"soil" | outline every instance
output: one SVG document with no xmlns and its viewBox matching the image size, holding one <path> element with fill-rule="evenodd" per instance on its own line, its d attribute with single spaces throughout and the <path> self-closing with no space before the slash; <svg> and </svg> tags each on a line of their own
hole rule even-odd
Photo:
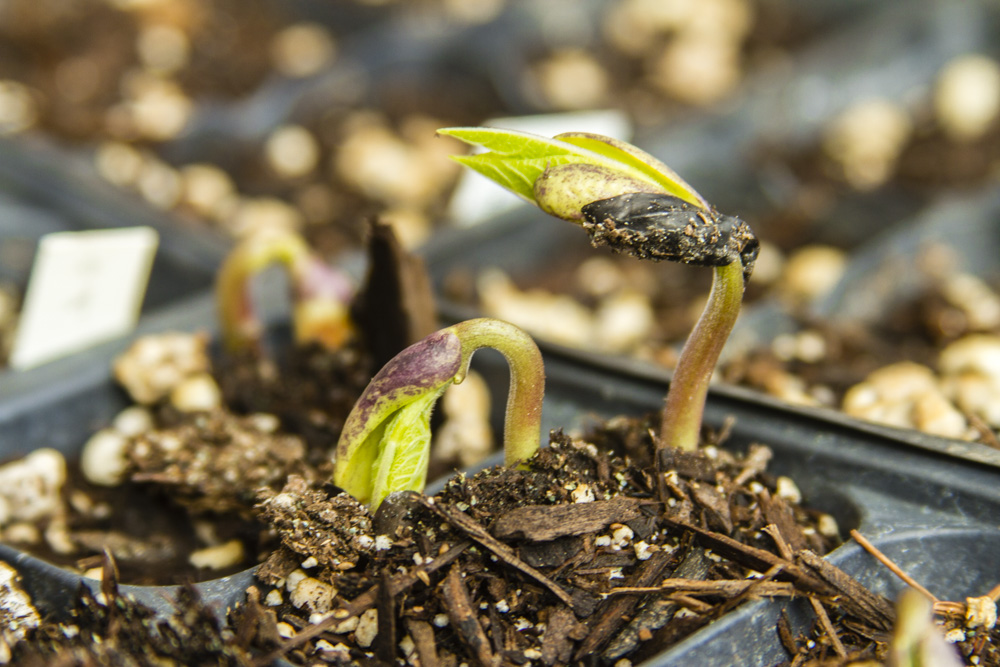
<svg viewBox="0 0 1000 667">
<path fill-rule="evenodd" d="M 91 484 L 83 477 L 76 462 L 69 461 L 70 478 L 62 491 L 69 511 L 60 520 L 60 529 L 73 547 L 68 553 L 55 553 L 44 539 L 38 546 L 17 545 L 50 562 L 84 571 L 100 565 L 105 548 L 114 554 L 122 583 L 148 585 L 183 584 L 226 576 L 256 563 L 277 545 L 253 510 L 259 488 L 279 489 L 292 473 L 313 480 L 328 479 L 332 471 L 328 453 L 349 410 L 369 379 L 370 369 L 365 357 L 352 347 L 333 354 L 316 346 L 292 350 L 280 374 L 271 360 L 248 356 L 223 362 L 215 372 L 229 407 L 206 413 L 182 413 L 165 403 L 154 409 L 154 429 L 133 439 L 129 452 L 128 481 L 112 488 Z M 238 539 L 244 556 L 220 569 L 193 566 L 188 557 L 207 544 L 222 544 Z"/>
<path fill-rule="evenodd" d="M 408 492 L 388 499 L 375 515 L 338 490 L 292 474 L 282 489 L 260 489 L 257 511 L 282 542 L 257 572 L 263 584 L 248 591 L 248 603 L 232 614 L 226 631 L 194 595 L 182 595 L 175 616 L 162 620 L 116 594 L 113 562 L 105 561 L 104 605 L 85 593 L 78 599 L 71 625 L 42 626 L 31 641 L 13 646 L 17 664 L 48 664 L 72 658 L 75 664 L 162 663 L 264 665 L 281 656 L 295 664 L 489 664 L 588 664 L 628 659 L 632 664 L 672 644 L 744 602 L 759 597 L 807 596 L 826 616 L 808 636 L 794 636 L 785 620 L 775 629 L 790 657 L 783 665 L 844 665 L 886 658 L 895 612 L 888 600 L 869 593 L 819 556 L 841 539 L 827 518 L 783 497 L 781 483 L 766 472 L 770 451 L 759 445 L 737 455 L 710 444 L 691 454 L 668 452 L 661 463 L 668 472 L 661 490 L 652 474 L 652 418 L 610 420 L 582 439 L 559 434 L 524 469 L 490 469 L 470 478 L 460 474 L 432 499 Z M 958 644 L 965 655 L 979 655 L 979 665 L 1000 665 L 993 647 L 996 630 Z M 963 625 L 953 614 L 945 624 Z"/>
</svg>

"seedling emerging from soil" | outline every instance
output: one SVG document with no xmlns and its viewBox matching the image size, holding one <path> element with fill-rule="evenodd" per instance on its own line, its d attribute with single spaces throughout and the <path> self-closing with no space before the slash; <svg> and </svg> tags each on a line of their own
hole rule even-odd
<svg viewBox="0 0 1000 667">
<path fill-rule="evenodd" d="M 461 383 L 466 376 L 473 352 L 485 346 L 502 352 L 510 367 L 510 382 L 503 439 L 506 465 L 512 466 L 531 457 L 539 447 L 544 374 L 541 355 L 533 340 L 521 330 L 505 322 L 488 318 L 480 318 L 459 323 L 436 332 L 400 352 L 378 372 L 361 395 L 347 419 L 336 448 L 334 483 L 374 510 L 388 494 L 396 491 L 424 489 L 431 440 L 430 415 L 435 403 L 449 385 Z"/>
<path fill-rule="evenodd" d="M 487 128 L 446 128 L 438 132 L 487 149 L 491 152 L 455 158 L 460 162 L 486 176 L 557 217 L 579 224 L 590 234 L 593 245 L 609 245 L 613 250 L 645 259 L 678 261 L 689 264 L 712 266 L 716 270 L 707 306 L 680 354 L 663 410 L 657 447 L 671 446 L 690 451 L 697 447 L 709 381 L 722 348 L 738 316 L 746 280 L 752 271 L 759 245 L 751 229 L 739 219 L 718 213 L 689 185 L 661 161 L 631 145 L 612 138 L 586 133 L 565 133 L 551 139 L 527 133 Z"/>
<path fill-rule="evenodd" d="M 298 234 L 288 231 L 271 231 L 249 237 L 234 248 L 222 264 L 216 281 L 216 295 L 224 346 L 234 352 L 255 348 L 259 343 L 263 328 L 254 311 L 251 284 L 253 278 L 273 263 L 279 263 L 287 271 L 293 293 L 293 321 L 296 343 L 317 342 L 332 350 L 342 346 L 353 329 L 349 314 L 349 304 L 354 290 L 349 280 L 324 262 L 310 250 L 307 243 Z"/>
</svg>

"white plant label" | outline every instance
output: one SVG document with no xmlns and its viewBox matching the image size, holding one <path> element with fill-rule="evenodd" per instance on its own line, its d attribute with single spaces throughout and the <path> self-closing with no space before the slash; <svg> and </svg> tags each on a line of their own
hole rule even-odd
<svg viewBox="0 0 1000 667">
<path fill-rule="evenodd" d="M 619 110 L 598 110 L 490 119 L 484 126 L 527 132 L 548 137 L 569 131 L 579 131 L 600 134 L 627 141 L 631 140 L 633 128 L 627 116 Z M 520 197 L 498 186 L 492 181 L 470 169 L 463 169 L 457 186 L 449 204 L 448 216 L 458 226 L 472 226 L 496 214 L 510 210 L 525 203 Z"/>
<path fill-rule="evenodd" d="M 158 243 L 158 234 L 149 226 L 117 229 L 52 233 L 41 238 L 33 264 L 10 361 L 12 368 L 26 369 L 126 334 L 135 328 Z"/>
</svg>

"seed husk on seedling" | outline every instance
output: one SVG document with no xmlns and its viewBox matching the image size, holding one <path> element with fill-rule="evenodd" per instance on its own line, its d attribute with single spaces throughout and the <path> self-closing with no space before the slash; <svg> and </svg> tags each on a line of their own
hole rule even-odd
<svg viewBox="0 0 1000 667">
<path fill-rule="evenodd" d="M 571 132 L 549 138 L 522 132 L 490 128 L 445 128 L 438 132 L 484 148 L 489 152 L 454 158 L 555 216 L 580 225 L 588 232 L 594 245 L 607 245 L 616 251 L 643 259 L 664 260 L 714 267 L 714 278 L 707 305 L 681 352 L 663 408 L 657 446 L 693 450 L 697 447 L 709 382 L 716 363 L 738 315 L 746 281 L 752 271 L 759 247 L 752 230 L 740 219 L 719 213 L 675 172 L 654 157 L 623 141 L 595 134 Z"/>
</svg>

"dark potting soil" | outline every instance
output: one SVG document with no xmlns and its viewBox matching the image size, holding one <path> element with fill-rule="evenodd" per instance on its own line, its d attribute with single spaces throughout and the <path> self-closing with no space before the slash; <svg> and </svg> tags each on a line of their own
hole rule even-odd
<svg viewBox="0 0 1000 667">
<path fill-rule="evenodd" d="M 285 485 L 259 488 L 258 518 L 281 542 L 257 571 L 262 584 L 250 588 L 246 604 L 234 611 L 223 629 L 192 592 L 183 594 L 171 619 L 155 619 L 148 610 L 116 595 L 114 562 L 104 561 L 103 604 L 82 593 L 70 624 L 45 624 L 32 638 L 13 647 L 16 664 L 47 664 L 72 658 L 75 664 L 268 664 L 279 655 L 296 664 L 390 664 L 419 660 L 421 665 L 492 664 L 590 664 L 595 657 L 610 664 L 626 657 L 633 664 L 674 643 L 751 598 L 805 596 L 822 612 L 808 635 L 794 635 L 786 619 L 773 629 L 790 655 L 785 665 L 844 665 L 885 659 L 896 613 L 889 601 L 866 590 L 820 556 L 840 541 L 827 516 L 806 508 L 780 490 L 788 485 L 766 472 L 771 450 L 758 444 L 736 455 L 712 443 L 691 454 L 668 451 L 661 458 L 666 475 L 661 489 L 651 471 L 653 415 L 644 419 L 614 418 L 582 439 L 554 433 L 551 444 L 521 469 L 493 468 L 471 477 L 457 476 L 434 498 L 408 492 L 389 498 L 374 514 L 324 481 L 292 474 Z M 998 665 L 994 631 L 970 634 L 958 648 L 984 665 Z M 961 613 L 944 617 L 945 627 L 965 627 Z M 708 441 L 723 440 L 724 434 L 707 434 Z"/>
<path fill-rule="evenodd" d="M 310 346 L 291 350 L 280 374 L 271 360 L 248 355 L 218 362 L 215 375 L 224 392 L 224 408 L 205 413 L 181 413 L 166 403 L 152 407 L 155 429 L 132 438 L 128 453 L 129 463 L 123 484 L 111 487 L 93 485 L 84 479 L 77 462 L 69 461 L 69 477 L 63 491 L 68 513 L 62 519 L 72 551 L 58 554 L 42 539 L 37 546 L 17 545 L 50 562 L 83 570 L 98 566 L 106 549 L 116 558 L 122 583 L 152 585 L 189 583 L 227 575 L 254 565 L 276 545 L 252 510 L 260 488 L 280 489 L 291 473 L 312 480 L 329 479 L 333 467 L 328 458 L 343 422 L 371 374 L 365 358 L 355 347 L 333 352 Z M 221 544 L 239 539 L 245 556 L 222 569 L 197 568 L 189 562 L 189 555 L 207 543 Z M 49 526 L 39 525 L 41 535 Z"/>
<path fill-rule="evenodd" d="M 299 665 L 332 651 L 337 660 L 393 662 L 416 654 L 421 664 L 440 665 L 498 660 L 518 664 L 539 659 L 546 664 L 578 664 L 596 655 L 613 662 L 626 656 L 634 662 L 675 642 L 752 597 L 790 595 L 796 586 L 818 585 L 814 575 L 782 556 L 781 548 L 810 551 L 816 562 L 839 538 L 818 533 L 818 515 L 776 494 L 776 481 L 764 471 L 770 451 L 755 446 L 747 456 L 735 456 L 714 446 L 693 454 L 671 453 L 664 465 L 672 471 L 661 493 L 651 472 L 650 420 L 613 420 L 586 441 L 559 434 L 523 469 L 490 469 L 473 477 L 457 476 L 433 499 L 410 493 L 386 502 L 374 516 L 346 495 L 333 496 L 294 477 L 280 493 L 266 492 L 258 509 L 279 534 L 283 546 L 262 565 L 258 576 L 273 587 L 259 593 L 294 634 L 274 650 Z M 880 600 L 880 609 L 891 619 L 891 605 Z M 748 580 L 749 568 L 768 574 Z M 778 565 L 792 568 L 794 574 L 778 574 Z M 621 457 L 626 449 L 640 455 Z"/>
</svg>

